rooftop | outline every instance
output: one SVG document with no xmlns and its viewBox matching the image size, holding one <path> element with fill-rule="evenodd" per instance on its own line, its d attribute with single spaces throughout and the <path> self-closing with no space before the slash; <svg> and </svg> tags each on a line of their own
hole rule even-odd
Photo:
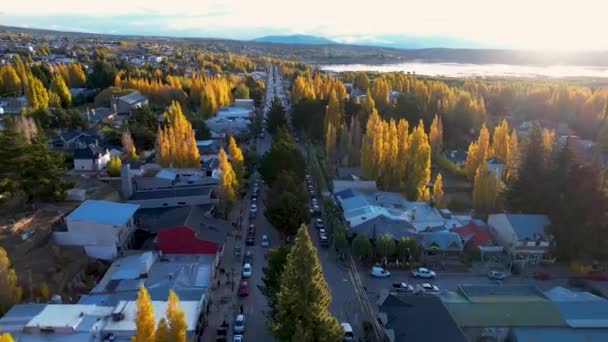
<svg viewBox="0 0 608 342">
<path fill-rule="evenodd" d="M 529 240 L 536 240 L 538 236 L 545 236 L 545 228 L 550 225 L 550 221 L 546 215 L 532 214 L 506 214 L 507 218 L 514 230 L 520 240 L 528 239 Z"/>
<path fill-rule="evenodd" d="M 137 308 L 135 301 L 124 301 L 117 304 L 116 308 L 122 309 L 121 311 L 124 315 L 124 319 L 117 321 L 109 319 L 103 328 L 103 332 L 121 332 L 119 331 L 133 332 L 136 330 L 135 319 Z M 188 301 L 180 300 L 179 306 L 183 311 L 188 332 L 196 329 L 196 323 L 201 310 L 199 301 Z M 165 318 L 165 313 L 167 309 L 168 303 L 166 300 L 160 301 L 153 300 L 152 304 L 156 325 L 161 318 Z"/>
<path fill-rule="evenodd" d="M 561 328 L 547 328 L 532 327 L 528 328 L 516 328 L 512 330 L 513 342 L 538 342 L 542 341 L 561 342 L 601 342 L 608 341 L 608 329 L 583 329 Z"/>
<path fill-rule="evenodd" d="M 133 93 L 119 97 L 119 100 L 123 101 L 129 104 L 132 104 L 144 101 L 146 100 L 146 97 L 142 95 L 138 92 L 133 92 Z"/>
<path fill-rule="evenodd" d="M 191 186 L 184 186 L 165 189 L 138 191 L 133 193 L 129 200 L 132 201 L 167 198 L 182 197 L 205 196 L 210 196 L 211 192 L 216 186 L 207 186 L 193 185 Z"/>
<path fill-rule="evenodd" d="M 94 200 L 87 200 L 66 217 L 66 220 L 79 221 L 93 222 L 118 226 L 126 224 L 133 216 L 139 207 L 139 205 L 135 204 L 121 203 L 108 201 Z"/>
<path fill-rule="evenodd" d="M 545 296 L 553 302 L 568 325 L 573 328 L 608 328 L 608 302 L 605 298 L 599 297 L 587 292 L 577 292 L 561 287 L 557 287 L 545 292 Z"/>
</svg>

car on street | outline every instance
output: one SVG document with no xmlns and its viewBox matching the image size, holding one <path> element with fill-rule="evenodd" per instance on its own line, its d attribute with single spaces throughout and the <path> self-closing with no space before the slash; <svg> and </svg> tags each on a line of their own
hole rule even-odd
<svg viewBox="0 0 608 342">
<path fill-rule="evenodd" d="M 321 248 L 322 247 L 329 247 L 329 244 L 327 236 L 325 234 L 321 234 L 319 238 Z"/>
<path fill-rule="evenodd" d="M 262 237 L 261 246 L 264 247 L 269 247 L 269 240 L 267 235 L 263 235 Z"/>
<path fill-rule="evenodd" d="M 313 208 L 314 213 L 316 214 L 320 214 L 320 207 L 318 205 L 314 205 Z"/>
<path fill-rule="evenodd" d="M 414 269 L 413 269 L 411 273 L 414 278 L 432 279 L 436 278 L 436 273 L 433 271 L 423 267 L 418 267 Z"/>
<path fill-rule="evenodd" d="M 317 218 L 315 224 L 315 225 L 317 229 L 321 229 L 325 227 L 322 219 L 321 218 Z"/>
<path fill-rule="evenodd" d="M 399 282 L 401 283 L 392 283 L 393 291 L 394 292 L 398 294 L 410 294 L 414 293 L 415 289 L 413 286 L 404 282 Z"/>
<path fill-rule="evenodd" d="M 235 319 L 234 326 L 234 333 L 237 334 L 243 334 L 245 330 L 245 318 L 244 314 L 238 314 Z"/>
<path fill-rule="evenodd" d="M 320 236 L 322 236 L 326 235 L 326 232 L 324 228 L 322 228 L 318 230 Z"/>
<path fill-rule="evenodd" d="M 344 342 L 348 342 L 355 341 L 355 339 L 352 327 L 349 323 L 341 323 L 344 335 L 343 336 L 343 340 Z"/>
<path fill-rule="evenodd" d="M 500 271 L 493 270 L 489 271 L 487 275 L 489 279 L 496 280 L 503 280 L 507 278 L 507 274 L 506 273 L 501 271 Z"/>
<path fill-rule="evenodd" d="M 433 285 L 428 283 L 424 283 L 419 285 L 418 284 L 417 291 L 415 292 L 422 294 L 435 294 L 439 293 L 439 288 L 435 285 Z"/>
<path fill-rule="evenodd" d="M 387 270 L 381 267 L 375 266 L 371 268 L 370 273 L 372 277 L 380 278 L 384 278 L 392 276 L 391 275 L 391 273 Z"/>
<path fill-rule="evenodd" d="M 243 257 L 243 265 L 248 264 L 250 264 L 250 266 L 253 262 L 253 253 L 252 251 L 248 249 L 245 253 Z"/>
<path fill-rule="evenodd" d="M 248 282 L 246 281 L 242 281 L 239 287 L 238 293 L 240 297 L 248 296 L 249 294 L 249 289 Z"/>
<path fill-rule="evenodd" d="M 248 234 L 246 240 L 246 245 L 249 246 L 254 246 L 255 244 L 255 235 L 253 234 Z"/>
<path fill-rule="evenodd" d="M 251 277 L 252 273 L 252 269 L 251 264 L 247 263 L 243 265 L 242 272 L 242 276 L 243 278 L 247 278 Z"/>
<path fill-rule="evenodd" d="M 238 334 L 233 336 L 233 342 L 242 342 L 244 341 L 243 336 L 244 335 L 240 335 Z"/>
</svg>

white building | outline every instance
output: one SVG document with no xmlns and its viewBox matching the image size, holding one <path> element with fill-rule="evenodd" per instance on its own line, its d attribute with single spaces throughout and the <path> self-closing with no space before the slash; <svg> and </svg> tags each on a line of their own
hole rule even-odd
<svg viewBox="0 0 608 342">
<path fill-rule="evenodd" d="M 84 148 L 74 150 L 74 159 L 73 157 L 74 169 L 77 171 L 98 171 L 103 170 L 109 161 L 110 161 L 111 155 L 109 150 L 105 148 L 92 144 Z"/>
<path fill-rule="evenodd" d="M 123 250 L 127 248 L 134 230 L 133 216 L 140 205 L 105 201 L 87 200 L 65 218 L 66 231 L 57 231 L 53 233 L 55 241 L 61 245 L 82 246 L 88 256 L 105 260 L 115 259 Z"/>
<path fill-rule="evenodd" d="M 550 226 L 550 222 L 547 216 L 543 215 L 527 214 L 493 214 L 488 216 L 488 224 L 490 227 L 490 231 L 494 238 L 511 256 L 514 263 L 520 263 L 522 266 L 526 264 L 536 264 L 547 258 L 554 238 L 545 231 Z"/>
<path fill-rule="evenodd" d="M 252 99 L 235 99 L 234 102 L 234 106 L 237 107 L 246 109 L 252 111 L 255 109 L 254 100 Z"/>
</svg>

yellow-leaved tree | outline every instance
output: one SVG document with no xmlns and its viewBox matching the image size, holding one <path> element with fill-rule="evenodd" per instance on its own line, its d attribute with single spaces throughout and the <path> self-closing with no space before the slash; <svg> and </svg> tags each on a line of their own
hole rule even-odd
<svg viewBox="0 0 608 342">
<path fill-rule="evenodd" d="M 504 178 L 506 184 L 509 180 L 513 178 L 516 172 L 518 166 L 519 152 L 519 142 L 516 130 L 513 129 L 509 139 L 509 155 L 506 162 L 505 169 L 505 176 Z"/>
<path fill-rule="evenodd" d="M 421 119 L 418 125 L 412 131 L 409 137 L 408 162 L 408 168 L 405 192 L 408 199 L 413 200 L 426 200 L 430 198 L 428 186 L 430 180 L 431 152 L 431 148 L 428 141 L 428 137 L 424 130 L 424 125 Z"/>
<path fill-rule="evenodd" d="M 156 153 L 157 163 L 164 167 L 187 168 L 200 168 L 200 156 L 191 124 L 186 118 L 183 113 L 180 105 L 178 101 L 173 101 L 168 110 L 164 114 L 164 125 L 158 130 L 155 149 Z"/>
<path fill-rule="evenodd" d="M 229 141 L 228 151 L 230 156 L 230 162 L 236 176 L 237 181 L 241 184 L 244 178 L 245 174 L 245 170 L 244 157 L 242 151 L 237 144 L 233 136 L 230 136 Z"/>
<path fill-rule="evenodd" d="M 123 130 L 122 134 L 121 139 L 123 150 L 123 155 L 124 155 L 131 160 L 136 160 L 139 158 L 138 157 L 135 146 L 133 141 L 132 136 L 128 127 L 127 127 Z"/>
<path fill-rule="evenodd" d="M 485 124 L 483 124 L 478 137 L 477 141 L 473 142 L 469 145 L 467 156 L 465 163 L 465 171 L 469 179 L 473 179 L 475 175 L 477 170 L 483 162 L 484 165 L 489 155 L 490 143 L 490 139 L 489 132 Z"/>
<path fill-rule="evenodd" d="M 166 313 L 168 329 L 168 335 L 169 341 L 174 342 L 186 342 L 186 333 L 187 327 L 183 310 L 179 308 L 179 298 L 173 290 L 170 290 L 168 300 L 168 304 Z"/>
<path fill-rule="evenodd" d="M 442 122 L 440 117 L 436 114 L 433 119 L 430 127 L 429 136 L 429 142 L 431 146 L 432 153 L 437 154 L 441 152 L 442 143 L 443 135 L 443 127 Z"/>
<path fill-rule="evenodd" d="M 238 186 L 238 182 L 236 178 L 236 175 L 231 165 L 223 148 L 221 148 L 218 154 L 219 170 L 220 176 L 218 189 L 220 201 L 220 210 L 225 216 L 228 212 L 228 211 L 236 199 L 236 194 Z"/>
<path fill-rule="evenodd" d="M 435 206 L 441 208 L 442 206 L 444 193 L 443 188 L 443 184 L 441 172 L 436 175 L 435 183 L 434 181 L 433 186 L 433 190 L 432 199 Z"/>
<path fill-rule="evenodd" d="M 13 339 L 11 334 L 9 333 L 4 333 L 0 334 L 0 342 L 14 342 L 14 339 Z"/>
<path fill-rule="evenodd" d="M 473 203 L 474 209 L 480 213 L 488 213 L 496 208 L 497 204 L 497 200 L 500 189 L 498 180 L 492 172 L 488 171 L 486 163 L 482 163 L 477 170 L 474 178 L 473 195 Z"/>
<path fill-rule="evenodd" d="M 151 300 L 148 292 L 142 284 L 139 289 L 136 301 L 137 310 L 135 317 L 136 330 L 135 335 L 131 338 L 131 342 L 150 342 L 154 341 L 155 331 L 155 319 Z"/>
<path fill-rule="evenodd" d="M 170 342 L 167 322 L 165 318 L 161 318 L 158 323 L 156 330 L 155 338 L 154 342 Z"/>
<path fill-rule="evenodd" d="M 16 273 L 11 267 L 10 260 L 6 251 L 4 248 L 0 247 L 0 315 L 2 315 L 12 307 L 12 306 L 20 301 L 22 296 L 22 290 L 18 285 Z"/>
</svg>

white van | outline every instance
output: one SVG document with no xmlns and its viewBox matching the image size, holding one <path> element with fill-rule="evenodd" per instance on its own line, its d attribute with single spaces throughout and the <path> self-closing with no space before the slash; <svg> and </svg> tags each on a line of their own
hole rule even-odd
<svg viewBox="0 0 608 342">
<path fill-rule="evenodd" d="M 354 334 L 351 325 L 348 323 L 341 323 L 341 325 L 343 329 L 344 334 L 343 339 L 344 342 L 348 342 L 355 341 Z"/>
</svg>

